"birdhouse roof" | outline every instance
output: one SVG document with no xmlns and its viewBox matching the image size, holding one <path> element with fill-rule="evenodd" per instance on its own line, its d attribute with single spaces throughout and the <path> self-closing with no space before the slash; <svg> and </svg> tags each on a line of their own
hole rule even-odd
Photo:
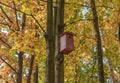
<svg viewBox="0 0 120 83">
<path fill-rule="evenodd" d="M 75 35 L 71 32 L 62 32 L 64 33 L 60 34 L 60 36 L 67 35 L 65 34 L 70 35 L 74 36 Z"/>
</svg>

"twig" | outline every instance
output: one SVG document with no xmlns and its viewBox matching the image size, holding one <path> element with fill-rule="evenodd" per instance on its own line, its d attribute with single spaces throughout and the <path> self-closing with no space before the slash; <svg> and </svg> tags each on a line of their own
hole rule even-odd
<svg viewBox="0 0 120 83">
<path fill-rule="evenodd" d="M 9 24 L 2 22 L 0 22 L 1 25 L 7 26 Z"/>
<path fill-rule="evenodd" d="M 90 8 L 92 6 L 89 6 L 85 4 L 84 4 L 72 3 L 66 2 L 68 3 L 64 3 L 69 5 L 72 4 L 76 5 L 74 6 L 79 6 L 86 7 Z"/>
<path fill-rule="evenodd" d="M 67 23 L 65 23 L 64 27 L 65 25 L 65 27 L 69 25 L 74 24 L 80 21 L 85 21 L 92 20 L 94 19 L 78 19 L 78 20 Z"/>
<path fill-rule="evenodd" d="M 92 7 L 88 5 L 83 3 L 84 4 L 72 3 L 66 2 L 68 3 L 64 3 L 69 5 L 72 4 L 76 5 L 74 6 L 78 6 L 90 8 Z M 97 7 L 101 7 L 104 8 L 102 7 L 106 8 L 113 9 L 113 7 L 111 7 L 102 5 L 100 6 L 95 6 Z"/>
<path fill-rule="evenodd" d="M 113 7 L 111 7 L 102 5 L 100 6 L 95 6 L 97 7 L 106 8 L 113 9 Z"/>
<path fill-rule="evenodd" d="M 5 44 L 10 48 L 13 48 L 1 38 L 0 37 L 0 41 L 1 41 Z"/>
<path fill-rule="evenodd" d="M 0 4 L 1 4 L 9 8 L 14 9 L 14 7 L 12 7 L 4 3 L 0 2 Z M 24 13 L 29 16 L 32 15 L 27 13 L 26 13 L 18 9 L 15 10 L 18 11 L 22 13 Z"/>
<path fill-rule="evenodd" d="M 3 13 L 12 24 L 13 22 L 12 21 L 6 13 L 0 5 L 0 8 Z"/>
<path fill-rule="evenodd" d="M 18 18 L 16 9 L 16 5 L 14 1 L 13 1 L 15 14 L 16 22 L 18 29 L 19 31 L 20 27 L 19 29 Z"/>
<path fill-rule="evenodd" d="M 39 26 L 44 33 L 46 34 L 46 32 L 43 28 L 35 17 L 31 14 L 31 16 Z"/>
<path fill-rule="evenodd" d="M 17 73 L 15 69 L 6 61 L 1 57 L 0 58 L 5 64 L 6 64 L 16 73 Z"/>
<path fill-rule="evenodd" d="M 0 2 L 0 4 L 1 4 L 9 8 L 14 9 L 16 10 L 14 11 L 18 11 L 27 15 L 27 16 L 31 16 L 39 26 L 45 34 L 46 34 L 45 30 L 43 28 L 35 17 L 31 14 L 26 13 L 20 10 L 14 8 L 4 3 Z"/>
<path fill-rule="evenodd" d="M 6 23 L 2 22 L 0 22 L 0 24 L 5 26 L 9 28 L 11 31 L 15 32 L 15 30 L 10 28 L 10 25 Z"/>
</svg>

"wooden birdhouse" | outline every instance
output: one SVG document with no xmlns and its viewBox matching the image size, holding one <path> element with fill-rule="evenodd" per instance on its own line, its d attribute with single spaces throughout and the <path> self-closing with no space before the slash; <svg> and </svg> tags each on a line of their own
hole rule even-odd
<svg viewBox="0 0 120 83">
<path fill-rule="evenodd" d="M 60 52 L 64 54 L 68 54 L 74 50 L 74 46 L 73 33 L 69 32 L 65 32 L 61 34 L 60 37 Z"/>
</svg>

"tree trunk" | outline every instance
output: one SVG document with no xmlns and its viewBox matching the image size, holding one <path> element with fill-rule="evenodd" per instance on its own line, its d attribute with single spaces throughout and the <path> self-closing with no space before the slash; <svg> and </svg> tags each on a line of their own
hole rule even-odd
<svg viewBox="0 0 120 83">
<path fill-rule="evenodd" d="M 53 53 L 55 53 L 54 49 L 55 51 L 54 47 L 55 49 L 54 42 L 54 36 L 53 21 L 53 8 L 52 10 L 53 6 L 53 0 L 47 0 L 47 32 L 46 36 L 47 50 L 46 66 L 46 78 L 45 83 L 55 83 L 55 68 L 54 64 L 55 66 L 54 61 L 55 54 Z"/>
<path fill-rule="evenodd" d="M 55 69 L 56 73 L 56 77 L 55 75 L 56 79 L 56 83 L 64 83 L 64 55 L 60 53 L 60 48 L 59 44 L 60 44 L 59 40 L 59 36 L 62 32 L 63 34 L 64 28 L 64 0 L 57 0 L 57 28 L 56 32 L 57 30 L 56 39 L 56 64 L 55 62 L 56 66 L 56 71 Z"/>
<path fill-rule="evenodd" d="M 118 24 L 118 40 L 120 46 L 120 21 Z"/>
<path fill-rule="evenodd" d="M 99 83 L 105 83 L 104 76 L 103 63 L 103 58 L 102 49 L 101 40 L 99 28 L 98 22 L 97 11 L 96 13 L 95 1 L 94 0 L 90 0 L 91 2 L 92 9 L 93 15 L 93 21 L 95 33 L 96 40 L 97 46 L 97 51 L 98 65 L 98 72 L 99 76 L 98 74 L 99 78 Z"/>
<path fill-rule="evenodd" d="M 120 53 L 120 22 L 118 22 L 118 40 L 119 50 L 118 48 L 119 51 L 119 55 Z"/>
<path fill-rule="evenodd" d="M 35 56 L 36 55 L 31 55 L 30 66 L 29 72 L 27 80 L 27 83 L 31 83 L 31 77 L 33 68 L 33 64 Z"/>
<path fill-rule="evenodd" d="M 117 83 L 115 81 L 113 68 L 112 67 L 111 60 L 110 62 L 109 58 L 107 64 L 108 62 L 108 67 L 110 74 L 110 78 L 111 76 L 112 82 L 110 83 Z"/>
<path fill-rule="evenodd" d="M 35 72 L 33 74 L 33 81 L 34 83 L 38 83 L 38 63 L 35 67 Z"/>
<path fill-rule="evenodd" d="M 19 53 L 18 54 L 18 68 L 17 79 L 17 83 L 22 83 L 22 75 L 23 63 L 23 54 L 25 53 L 21 52 Z"/>
</svg>

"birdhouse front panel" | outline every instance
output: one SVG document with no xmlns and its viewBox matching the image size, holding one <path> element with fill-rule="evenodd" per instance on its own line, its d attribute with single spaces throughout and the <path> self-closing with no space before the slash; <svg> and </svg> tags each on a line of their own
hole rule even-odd
<svg viewBox="0 0 120 83">
<path fill-rule="evenodd" d="M 66 49 L 67 46 L 66 43 L 67 45 L 66 40 L 66 35 L 65 35 L 61 37 L 60 38 L 60 52 L 61 52 Z"/>
<path fill-rule="evenodd" d="M 67 32 L 63 33 L 60 37 L 60 52 L 64 54 L 68 54 L 72 51 L 74 50 L 74 45 L 73 41 L 74 43 L 73 38 L 73 34 L 69 32 Z"/>
<path fill-rule="evenodd" d="M 73 35 L 67 35 L 66 39 L 67 38 L 66 44 L 67 42 L 67 46 L 66 47 L 71 51 L 73 51 L 74 47 L 73 40 Z"/>
</svg>

